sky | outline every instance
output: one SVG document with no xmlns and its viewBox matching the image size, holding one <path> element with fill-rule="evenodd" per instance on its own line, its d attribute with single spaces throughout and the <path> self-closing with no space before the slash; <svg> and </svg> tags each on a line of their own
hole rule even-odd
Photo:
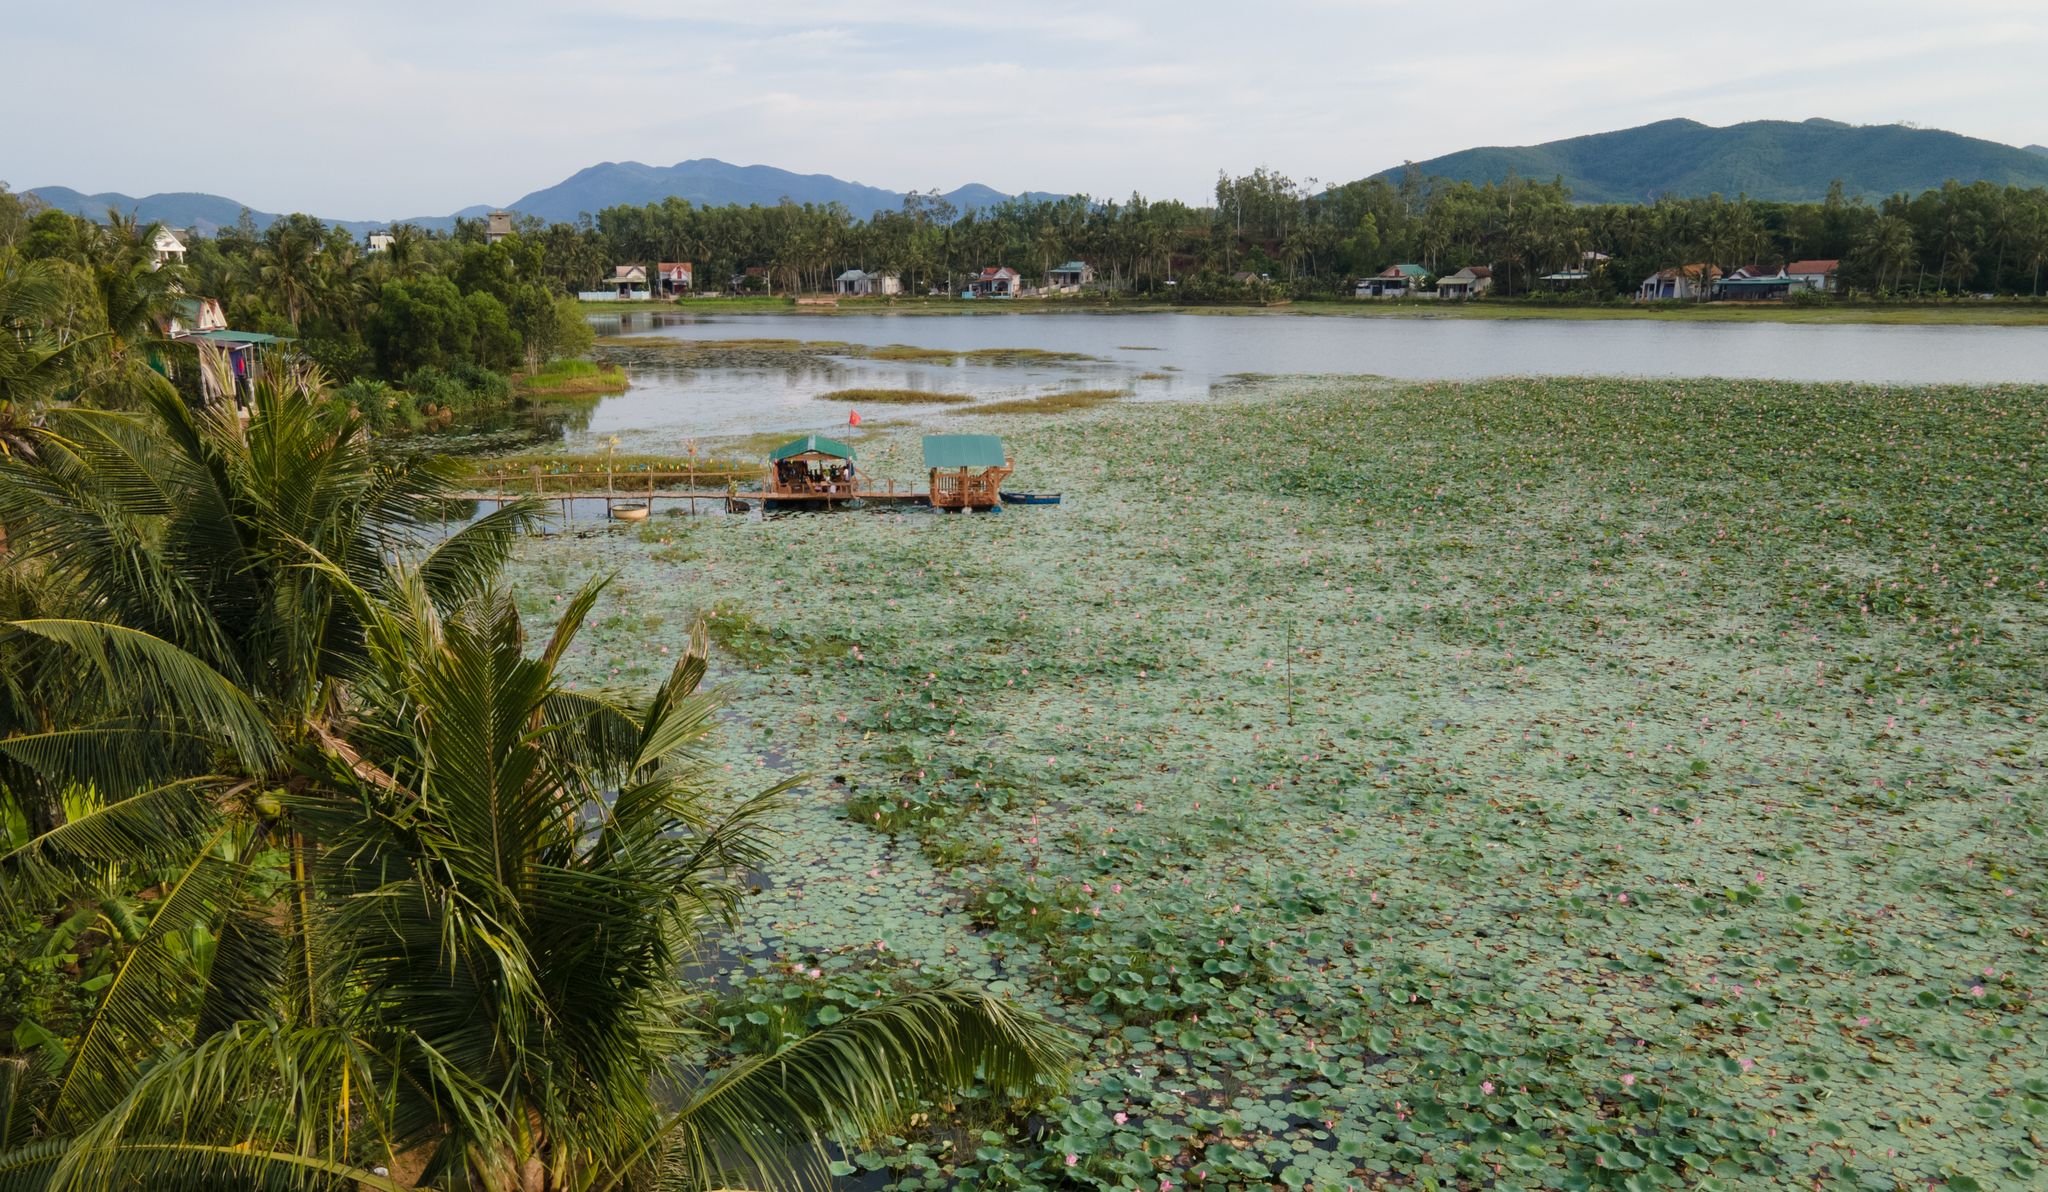
<svg viewBox="0 0 2048 1192">
<path fill-rule="evenodd" d="M 824 174 L 898 190 L 983 183 L 1000 189 L 1202 200 L 1218 174 L 1263 167 L 1330 184 L 1475 145 L 1524 144 L 1685 116 L 1716 125 L 1761 118 L 1917 123 L 2018 145 L 2048 142 L 2048 0 L 1238 0 L 994 0 L 503 0 L 483 5 L 460 0 L 213 0 L 202 9 L 102 0 L 88 6 L 1 0 L 0 178 L 16 189 L 59 184 L 90 192 L 208 191 L 259 209 L 363 220 L 441 215 L 475 204 L 504 204 L 603 160 L 665 165 L 698 156 Z"/>
</svg>

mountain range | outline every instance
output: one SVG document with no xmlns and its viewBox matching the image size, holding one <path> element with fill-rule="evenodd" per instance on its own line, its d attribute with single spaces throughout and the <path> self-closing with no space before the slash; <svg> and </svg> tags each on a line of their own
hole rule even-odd
<svg viewBox="0 0 2048 1192">
<path fill-rule="evenodd" d="M 708 158 L 688 160 L 664 168 L 636 162 L 607 162 L 585 168 L 554 185 L 523 196 L 501 209 L 550 221 L 566 221 L 616 205 L 646 205 L 674 195 L 698 205 L 776 205 L 786 198 L 798 203 L 840 203 L 859 217 L 901 208 L 906 194 L 820 174 L 806 175 L 762 165 L 743 166 Z M 209 235 L 237 221 L 245 205 L 218 195 L 194 192 L 159 193 L 136 197 L 116 192 L 87 194 L 59 185 L 28 190 L 50 206 L 89 218 L 102 219 L 110 207 L 147 222 L 156 221 Z M 481 203 L 447 215 L 382 221 L 328 220 L 358 235 L 403 221 L 431 230 L 449 230 L 457 217 L 476 218 L 500 207 Z M 945 193 L 944 197 L 961 211 L 991 206 L 1013 197 L 977 182 Z M 250 209 L 251 220 L 261 229 L 279 217 L 273 213 Z M 1041 200 L 1061 197 L 1047 192 L 1029 192 L 1019 197 Z"/>
<path fill-rule="evenodd" d="M 1687 119 L 1672 119 L 1628 129 L 1564 139 L 1531 146 L 1473 148 L 1383 171 L 1377 176 L 1396 181 L 1406 173 L 1478 184 L 1514 176 L 1541 181 L 1561 178 L 1579 202 L 1644 202 L 1663 196 L 1739 195 L 1770 201 L 1816 201 L 1824 199 L 1833 180 L 1841 180 L 1846 195 L 1874 199 L 1937 188 L 1950 179 L 2032 187 L 2048 185 L 2048 146 L 2021 148 L 1950 132 L 1896 124 L 1855 126 L 1831 120 L 1755 121 L 1715 127 Z"/>
<path fill-rule="evenodd" d="M 1580 202 L 1642 202 L 1665 196 L 1720 194 L 1778 201 L 1818 201 L 1838 178 L 1848 194 L 1872 199 L 1935 188 L 1950 179 L 2048 187 L 2048 145 L 2017 147 L 1948 132 L 1900 125 L 1856 126 L 1830 120 L 1756 121 L 1718 127 L 1676 118 L 1634 128 L 1518 147 L 1474 148 L 1385 170 L 1376 176 L 1396 181 L 1406 174 L 1482 183 L 1515 176 L 1543 181 L 1561 177 Z M 599 163 L 503 206 L 514 212 L 556 222 L 621 204 L 642 205 L 674 196 L 701 205 L 839 202 L 859 217 L 901 208 L 905 193 L 828 176 L 703 158 L 661 167 L 631 161 Z M 208 235 L 237 221 L 245 205 L 220 195 L 186 192 L 131 196 L 119 193 L 86 194 L 59 185 L 31 190 L 50 206 L 98 219 L 110 208 Z M 481 203 L 451 214 L 389 221 L 329 220 L 357 234 L 402 222 L 445 231 L 457 217 L 477 217 L 497 208 Z M 1047 191 L 1011 196 L 979 184 L 965 185 L 943 196 L 963 212 L 1018 197 L 1040 200 L 1060 197 Z M 259 228 L 278 216 L 251 209 Z"/>
</svg>

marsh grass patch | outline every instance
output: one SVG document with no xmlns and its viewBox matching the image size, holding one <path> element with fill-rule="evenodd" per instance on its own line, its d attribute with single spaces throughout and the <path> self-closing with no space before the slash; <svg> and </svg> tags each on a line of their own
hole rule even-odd
<svg viewBox="0 0 2048 1192">
<path fill-rule="evenodd" d="M 1079 389 L 1061 391 L 1028 398 L 1007 399 L 973 406 L 962 411 L 968 415 L 1054 415 L 1092 409 L 1129 396 L 1129 391 L 1116 389 Z"/>
<path fill-rule="evenodd" d="M 816 395 L 817 400 L 842 403 L 891 404 L 920 404 L 953 405 L 970 403 L 973 399 L 970 395 L 902 388 L 877 388 L 857 387 L 829 391 Z"/>
</svg>

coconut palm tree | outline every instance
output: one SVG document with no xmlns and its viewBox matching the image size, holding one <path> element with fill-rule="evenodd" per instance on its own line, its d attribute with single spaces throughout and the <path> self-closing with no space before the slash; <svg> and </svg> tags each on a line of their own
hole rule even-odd
<svg viewBox="0 0 2048 1192">
<path fill-rule="evenodd" d="M 29 448 L 0 461 L 0 521 L 10 528 L 10 589 L 59 591 L 72 612 L 15 599 L 0 639 L 0 671 L 8 677 L 4 761 L 14 791 L 103 791 L 101 810 L 45 834 L 5 866 L 8 897 L 39 901 L 39 908 L 94 905 L 108 898 L 108 859 L 121 858 L 164 890 L 147 930 L 120 947 L 113 979 L 55 1075 L 48 1122 L 80 1124 L 111 1107 L 111 1089 L 137 1074 L 170 1021 L 216 995 L 190 964 L 196 929 L 218 939 L 251 873 L 250 847 L 281 848 L 302 868 L 306 843 L 274 832 L 265 802 L 341 697 L 340 680 L 363 664 L 360 623 L 329 574 L 381 591 L 389 553 L 424 548 L 440 497 L 455 480 L 445 465 L 383 462 L 370 456 L 359 426 L 328 411 L 316 374 L 274 362 L 254 395 L 256 418 L 246 426 L 231 408 L 194 411 L 152 373 L 143 415 L 81 409 L 54 411 L 26 436 Z M 526 512 L 483 519 L 424 554 L 421 582 L 447 600 L 467 594 L 497 568 Z M 263 912 L 303 926 L 307 907 L 265 901 Z M 71 864 L 79 849 L 102 849 L 91 863 Z"/>
<path fill-rule="evenodd" d="M 29 444 L 24 428 L 36 410 L 68 380 L 83 351 L 104 338 L 104 333 L 60 342 L 51 331 L 61 321 L 66 303 L 57 267 L 48 261 L 15 262 L 10 255 L 0 257 L 0 425 L 0 451 L 11 455 Z"/>
<path fill-rule="evenodd" d="M 1900 215 L 1888 214 L 1873 220 L 1857 243 L 1855 251 L 1880 289 L 1896 289 L 1901 283 L 1905 272 L 1918 268 L 1917 248 L 1912 227 L 1909 221 Z"/>
<path fill-rule="evenodd" d="M 261 288 L 284 308 L 287 319 L 296 326 L 302 313 L 316 298 L 321 278 L 319 258 L 322 246 L 318 222 L 294 216 L 278 220 L 267 230 L 256 254 L 258 262 L 257 275 Z"/>
<path fill-rule="evenodd" d="M 167 784 L 77 818 L 6 858 L 9 897 L 66 890 L 117 863 L 171 873 L 156 912 L 58 1078 L 24 1094 L 43 1130 L 0 1156 L 0 1186 L 60 1187 L 79 1177 L 159 1188 L 292 1185 L 546 1190 L 618 1186 L 659 1176 L 683 1187 L 802 1185 L 823 1178 L 826 1139 L 854 1140 L 899 1127 L 926 1099 L 977 1081 L 1021 1095 L 1067 1062 L 1061 1033 L 996 999 L 953 985 L 900 996 L 846 1016 L 777 1051 L 681 1082 L 664 1112 L 655 1093 L 673 1058 L 706 1031 L 676 973 L 738 901 L 737 873 L 767 861 L 760 825 L 785 789 L 724 801 L 699 754 L 716 702 L 699 690 L 708 648 L 701 626 L 670 677 L 642 703 L 568 688 L 556 670 L 600 592 L 594 583 L 570 603 L 548 644 L 529 655 L 516 605 L 502 590 L 439 601 L 421 570 L 396 571 L 374 598 L 332 569 L 365 627 L 366 662 L 342 705 L 291 753 L 290 772 L 252 800 L 210 779 Z"/>
</svg>

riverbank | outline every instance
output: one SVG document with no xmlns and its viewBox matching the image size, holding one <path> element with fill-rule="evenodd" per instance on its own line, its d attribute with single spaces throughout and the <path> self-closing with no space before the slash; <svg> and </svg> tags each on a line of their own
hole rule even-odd
<svg viewBox="0 0 2048 1192">
<path fill-rule="evenodd" d="M 1836 1179 L 1870 1186 L 2019 1185 L 2038 1177 L 2028 1124 L 2048 1110 L 2048 1078 L 2028 1056 L 2048 1023 L 2039 675 L 2048 659 L 2039 526 L 2048 524 L 2046 390 L 1558 380 L 1415 384 L 1296 377 L 1230 386 L 1204 407 L 1114 401 L 1087 411 L 862 428 L 861 465 L 875 476 L 919 476 L 923 427 L 1001 431 L 1023 488 L 1065 491 L 1065 505 L 972 516 L 888 512 L 663 520 L 640 531 L 527 542 L 515 578 L 537 627 L 593 569 L 621 571 L 571 662 L 589 682 L 652 683 L 693 616 L 710 612 L 735 719 L 718 761 L 755 787 L 782 772 L 817 774 L 785 822 L 788 852 L 760 879 L 729 950 L 754 966 L 714 1011 L 746 1048 L 750 1019 L 802 1024 L 819 1004 L 957 972 L 1045 1009 L 1088 1038 L 1086 1067 L 1034 1136 L 987 1104 L 848 1165 L 940 1182 L 1222 1185 L 1558 1184 L 1614 1169 L 1757 1190 Z"/>
<path fill-rule="evenodd" d="M 1775 302 L 1642 303 L 1577 305 L 1498 299 L 1459 302 L 1331 299 L 1249 304 L 1183 305 L 1139 299 L 1115 300 L 1066 297 L 999 301 L 920 297 L 846 299 L 833 306 L 799 306 L 788 298 L 689 299 L 683 302 L 581 302 L 587 315 L 665 311 L 704 316 L 799 313 L 822 318 L 852 314 L 951 315 L 983 316 L 1058 313 L 1140 314 L 1175 313 L 1236 317 L 1292 315 L 1386 318 L 1536 320 L 1638 320 L 1725 323 L 2048 326 L 2048 300 L 2000 300 L 1886 304 L 1849 301 L 1819 305 Z"/>
</svg>

